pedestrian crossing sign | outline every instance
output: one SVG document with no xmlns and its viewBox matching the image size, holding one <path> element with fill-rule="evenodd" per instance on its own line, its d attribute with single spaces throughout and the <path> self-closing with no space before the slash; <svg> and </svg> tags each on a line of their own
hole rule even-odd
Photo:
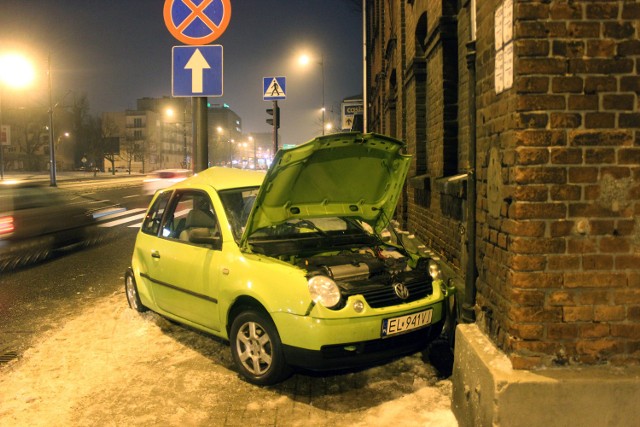
<svg viewBox="0 0 640 427">
<path fill-rule="evenodd" d="M 282 100 L 286 99 L 286 78 L 281 76 L 277 77 L 263 77 L 263 100 L 267 101 Z"/>
</svg>

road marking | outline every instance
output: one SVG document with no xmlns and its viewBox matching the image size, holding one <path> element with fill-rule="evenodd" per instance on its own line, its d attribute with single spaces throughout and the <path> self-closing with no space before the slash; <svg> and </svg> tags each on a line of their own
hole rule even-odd
<svg viewBox="0 0 640 427">
<path fill-rule="evenodd" d="M 98 224 L 99 227 L 112 227 L 123 224 L 141 219 L 145 216 L 146 213 L 142 213 L 137 215 L 131 216 L 117 220 L 112 221 L 104 223 Z M 145 210 L 143 209 L 137 209 L 139 210 L 126 211 L 129 213 L 136 211 Z M 114 215 L 121 216 L 124 214 L 122 213 L 118 214 L 114 214 Z"/>
</svg>

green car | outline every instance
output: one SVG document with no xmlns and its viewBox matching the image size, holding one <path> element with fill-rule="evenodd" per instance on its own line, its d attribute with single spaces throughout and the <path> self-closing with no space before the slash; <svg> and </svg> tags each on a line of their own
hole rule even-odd
<svg viewBox="0 0 640 427">
<path fill-rule="evenodd" d="M 454 289 L 446 287 L 437 264 L 413 245 L 408 245 L 387 230 L 410 165 L 410 156 L 401 153 L 404 143 L 385 136 L 352 132 L 320 137 L 294 148 L 278 151 L 270 169 L 265 172 L 213 167 L 155 194 L 136 239 L 131 266 L 124 279 L 128 304 L 138 312 L 150 309 L 173 320 L 228 340 L 237 369 L 251 384 L 270 385 L 286 379 L 296 367 L 311 370 L 341 370 L 369 366 L 424 349 L 442 330 L 448 300 Z"/>
</svg>

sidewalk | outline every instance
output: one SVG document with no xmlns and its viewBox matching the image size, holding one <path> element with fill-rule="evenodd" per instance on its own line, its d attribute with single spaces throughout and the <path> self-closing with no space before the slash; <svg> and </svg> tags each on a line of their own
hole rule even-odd
<svg viewBox="0 0 640 427">
<path fill-rule="evenodd" d="M 56 182 L 61 181 L 72 181 L 97 180 L 119 178 L 143 178 L 145 174 L 136 173 L 118 172 L 114 174 L 110 172 L 99 172 L 95 173 L 90 171 L 62 171 L 56 173 Z M 25 172 L 5 171 L 2 181 L 22 180 L 50 181 L 50 173 L 47 171 L 29 171 Z"/>
</svg>

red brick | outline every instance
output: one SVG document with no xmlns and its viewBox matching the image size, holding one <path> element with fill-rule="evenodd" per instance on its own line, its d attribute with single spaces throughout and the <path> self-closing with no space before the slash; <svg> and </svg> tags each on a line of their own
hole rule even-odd
<svg viewBox="0 0 640 427">
<path fill-rule="evenodd" d="M 543 237 L 545 233 L 546 226 L 545 222 L 541 221 L 517 221 L 509 219 L 505 219 L 502 224 L 502 228 L 505 233 L 516 236 L 537 237 Z"/>
<path fill-rule="evenodd" d="M 636 269 L 640 268 L 640 254 L 635 255 L 617 255 L 615 258 L 615 267 L 617 270 L 632 269 Z"/>
<path fill-rule="evenodd" d="M 560 3 L 552 3 L 550 6 L 550 15 L 552 19 L 557 20 L 580 20 L 582 17 L 582 11 L 583 5 L 578 3 L 571 3 L 564 2 Z"/>
<path fill-rule="evenodd" d="M 542 325 L 536 324 L 516 324 L 511 326 L 510 330 L 510 334 L 520 339 L 527 340 L 538 340 L 543 338 L 544 328 Z"/>
<path fill-rule="evenodd" d="M 532 256 L 515 254 L 511 256 L 509 264 L 514 271 L 539 271 L 544 269 L 546 264 L 546 256 Z"/>
<path fill-rule="evenodd" d="M 525 202 L 543 202 L 548 200 L 548 190 L 547 186 L 543 185 L 531 185 L 523 186 L 517 185 L 510 192 L 514 200 Z M 510 189 L 512 187 L 507 187 Z"/>
<path fill-rule="evenodd" d="M 547 325 L 547 338 L 551 340 L 571 340 L 577 338 L 578 334 L 578 327 L 576 324 L 558 323 L 551 323 Z"/>
<path fill-rule="evenodd" d="M 557 56 L 564 58 L 581 58 L 585 56 L 585 42 L 578 40 L 554 40 L 552 43 L 552 55 Z M 562 64 L 566 67 L 566 63 Z"/>
<path fill-rule="evenodd" d="M 594 238 L 576 238 L 568 240 L 567 247 L 568 252 L 572 254 L 581 254 L 594 253 L 596 250 L 596 242 Z"/>
<path fill-rule="evenodd" d="M 516 167 L 512 169 L 513 173 L 513 181 L 518 184 L 530 184 L 541 183 L 548 184 L 553 183 L 558 184 L 562 184 L 567 181 L 566 174 L 566 169 L 561 167 Z"/>
<path fill-rule="evenodd" d="M 608 324 L 604 323 L 588 323 L 584 324 L 578 324 L 578 336 L 582 338 L 601 338 L 609 336 L 610 332 L 610 328 Z"/>
<path fill-rule="evenodd" d="M 622 306 L 610 306 L 596 305 L 594 308 L 594 321 L 599 322 L 610 322 L 621 321 L 625 319 L 625 308 Z"/>
<path fill-rule="evenodd" d="M 581 164 L 583 160 L 583 153 L 581 148 L 551 148 L 551 163 L 556 164 Z"/>
<path fill-rule="evenodd" d="M 592 307 L 584 306 L 574 307 L 568 306 L 564 306 L 562 309 L 563 315 L 562 320 L 566 322 L 593 321 L 593 311 Z"/>
<path fill-rule="evenodd" d="M 564 290 L 560 290 L 558 291 L 554 291 L 550 292 L 547 296 L 547 304 L 551 306 L 575 306 L 576 304 L 574 297 L 574 293 Z"/>
<path fill-rule="evenodd" d="M 580 257 L 573 255 L 561 255 L 559 256 L 549 256 L 547 265 L 550 271 L 565 271 L 578 270 L 581 266 Z"/>
<path fill-rule="evenodd" d="M 535 165 L 544 164 L 549 161 L 549 151 L 545 148 L 534 148 L 522 147 L 517 150 L 517 164 L 522 165 Z"/>
<path fill-rule="evenodd" d="M 618 153 L 619 164 L 640 165 L 640 148 L 621 148 Z"/>
<path fill-rule="evenodd" d="M 583 263 L 582 263 L 584 270 L 612 270 L 614 263 L 613 256 L 609 255 L 594 254 L 592 255 L 585 255 L 583 258 Z"/>
<path fill-rule="evenodd" d="M 508 296 L 509 300 L 513 303 L 522 306 L 542 306 L 544 303 L 544 293 L 538 290 L 520 289 L 511 289 Z"/>
<path fill-rule="evenodd" d="M 611 336 L 615 337 L 619 337 L 637 339 L 640 337 L 640 324 L 611 324 Z"/>
<path fill-rule="evenodd" d="M 597 112 L 592 113 L 585 113 L 585 128 L 590 129 L 606 129 L 615 127 L 615 121 L 616 117 L 614 113 Z"/>
<path fill-rule="evenodd" d="M 536 219 L 562 219 L 566 217 L 566 206 L 562 203 L 538 203 L 517 202 L 510 204 L 509 211 L 509 217 L 517 220 Z"/>
<path fill-rule="evenodd" d="M 509 309 L 510 318 L 515 322 L 558 322 L 562 320 L 562 308 L 558 307 L 553 307 L 544 309 L 539 307 L 516 307 L 510 306 Z"/>
<path fill-rule="evenodd" d="M 634 110 L 635 100 L 634 95 L 628 94 L 603 94 L 603 105 L 604 109 L 609 110 Z"/>
<path fill-rule="evenodd" d="M 617 19 L 619 10 L 618 4 L 614 3 L 599 3 L 595 4 L 586 4 L 586 16 L 588 20 L 594 20 Z"/>
<path fill-rule="evenodd" d="M 630 245 L 629 241 L 625 238 L 621 237 L 602 237 L 600 241 L 599 247 L 602 252 L 607 253 L 628 253 L 630 250 Z"/>
<path fill-rule="evenodd" d="M 562 286 L 563 277 L 561 273 L 544 273 L 540 272 L 536 273 L 528 272 L 511 272 L 508 280 L 508 284 L 515 288 L 535 289 L 550 288 L 558 288 Z M 540 299 L 540 303 L 542 303 L 542 295 L 539 295 Z"/>
<path fill-rule="evenodd" d="M 549 239 L 538 239 L 522 237 L 514 237 L 510 239 L 509 246 L 509 250 L 515 253 L 528 254 L 556 254 L 565 252 L 565 242 L 563 238 Z"/>
<path fill-rule="evenodd" d="M 570 168 L 569 167 L 568 180 L 571 183 L 593 183 L 598 182 L 598 167 L 574 167 Z"/>
<path fill-rule="evenodd" d="M 607 289 L 598 289 L 592 288 L 590 289 L 586 289 L 574 290 L 576 293 L 575 298 L 577 305 L 587 305 L 592 306 L 598 304 L 609 303 L 611 299 L 611 295 L 614 291 Z"/>
<path fill-rule="evenodd" d="M 557 237 L 568 236 L 573 234 L 573 230 L 576 222 L 572 221 L 561 220 L 559 221 L 555 221 L 550 224 L 550 233 L 551 237 Z"/>
<path fill-rule="evenodd" d="M 567 288 L 608 288 L 625 287 L 627 279 L 623 273 L 611 272 L 586 272 L 584 273 L 569 273 L 565 274 L 564 285 Z M 638 295 L 640 298 L 640 289 Z"/>
<path fill-rule="evenodd" d="M 587 43 L 586 55 L 589 57 L 603 57 L 607 58 L 612 57 L 615 55 L 617 45 L 614 40 L 588 40 Z"/>
<path fill-rule="evenodd" d="M 597 95 L 569 95 L 568 106 L 569 110 L 597 110 L 598 106 L 599 100 Z"/>
<path fill-rule="evenodd" d="M 576 185 L 556 185 L 551 187 L 550 192 L 550 196 L 552 201 L 573 200 L 581 200 L 581 187 Z"/>
<path fill-rule="evenodd" d="M 543 111 L 548 110 L 564 110 L 566 107 L 565 98 L 561 95 L 523 95 L 517 98 L 517 111 L 534 111 L 539 110 Z"/>
<path fill-rule="evenodd" d="M 624 128 L 640 128 L 640 113 L 620 113 L 618 120 L 619 127 Z"/>
<path fill-rule="evenodd" d="M 614 296 L 614 304 L 622 304 L 631 305 L 640 304 L 640 288 L 629 288 L 625 289 L 616 290 Z M 617 287 L 622 287 L 621 285 Z"/>
<path fill-rule="evenodd" d="M 587 76 L 585 80 L 585 93 L 589 94 L 593 94 L 605 92 L 615 92 L 617 89 L 617 80 L 615 77 L 605 76 Z"/>
<path fill-rule="evenodd" d="M 615 159 L 615 150 L 610 148 L 590 148 L 585 150 L 585 164 L 601 164 L 614 163 Z"/>
<path fill-rule="evenodd" d="M 552 80 L 552 92 L 557 93 L 582 93 L 584 86 L 584 80 L 579 77 L 575 77 L 554 77 Z"/>
<path fill-rule="evenodd" d="M 576 113 L 572 113 L 552 112 L 550 115 L 550 125 L 552 129 L 563 128 L 578 128 L 582 123 L 582 118 L 580 114 Z"/>
</svg>

